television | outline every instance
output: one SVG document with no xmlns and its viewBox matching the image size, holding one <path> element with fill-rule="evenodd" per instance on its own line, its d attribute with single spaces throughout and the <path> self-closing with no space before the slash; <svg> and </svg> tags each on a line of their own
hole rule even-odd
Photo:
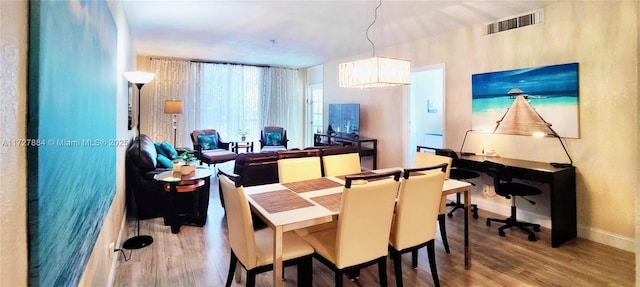
<svg viewBox="0 0 640 287">
<path fill-rule="evenodd" d="M 330 125 L 333 131 L 339 134 L 344 134 L 359 135 L 359 128 L 360 104 L 329 104 L 329 118 L 328 125 Z"/>
</svg>

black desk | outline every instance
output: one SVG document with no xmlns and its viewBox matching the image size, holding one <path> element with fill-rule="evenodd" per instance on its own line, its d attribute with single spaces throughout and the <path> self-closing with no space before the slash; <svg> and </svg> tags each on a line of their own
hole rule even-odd
<svg viewBox="0 0 640 287">
<path fill-rule="evenodd" d="M 557 247 L 577 236 L 577 215 L 576 198 L 575 167 L 559 168 L 554 168 L 548 163 L 513 159 L 497 157 L 486 157 L 478 155 L 470 156 L 459 156 L 458 167 L 482 172 L 483 168 L 482 164 L 485 159 L 508 166 L 515 178 L 530 180 L 548 184 L 550 185 L 551 225 L 551 241 L 552 247 Z"/>
</svg>

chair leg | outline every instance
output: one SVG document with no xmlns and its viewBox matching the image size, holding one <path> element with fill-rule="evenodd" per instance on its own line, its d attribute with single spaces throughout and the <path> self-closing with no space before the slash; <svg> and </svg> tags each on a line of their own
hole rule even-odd
<svg viewBox="0 0 640 287">
<path fill-rule="evenodd" d="M 401 255 L 399 252 L 391 251 L 391 257 L 393 261 L 396 285 L 398 287 L 403 287 L 402 271 L 401 264 Z"/>
<path fill-rule="evenodd" d="M 434 241 L 436 240 L 430 240 L 427 244 L 427 250 L 429 262 L 433 280 L 434 282 L 434 286 L 438 287 L 440 286 L 439 281 L 435 259 L 435 254 Z"/>
<path fill-rule="evenodd" d="M 256 279 L 255 267 L 254 270 L 249 271 L 249 269 L 247 272 L 246 287 L 255 287 L 255 277 Z"/>
<path fill-rule="evenodd" d="M 229 266 L 229 270 L 226 283 L 225 285 L 226 287 L 230 287 L 233 279 L 237 263 L 237 258 L 234 253 L 235 252 L 231 251 L 230 262 Z"/>
<path fill-rule="evenodd" d="M 386 266 L 386 256 L 382 257 L 378 260 L 378 270 L 380 282 L 380 286 L 383 287 L 387 287 L 388 285 Z"/>
<path fill-rule="evenodd" d="M 418 267 L 418 250 L 413 250 L 412 253 L 412 266 L 414 269 Z"/>
<path fill-rule="evenodd" d="M 439 214 L 438 217 L 439 226 L 441 235 L 441 237 L 445 250 L 447 254 L 450 254 L 450 250 L 447 238 L 446 231 L 445 218 L 446 218 L 444 214 Z"/>
<path fill-rule="evenodd" d="M 308 257 L 308 258 L 301 260 L 298 264 L 298 286 L 305 286 L 309 287 L 312 286 L 312 257 Z"/>
<path fill-rule="evenodd" d="M 338 287 L 343 287 L 343 272 L 339 270 L 336 270 L 334 275 L 335 277 L 335 286 Z"/>
</svg>

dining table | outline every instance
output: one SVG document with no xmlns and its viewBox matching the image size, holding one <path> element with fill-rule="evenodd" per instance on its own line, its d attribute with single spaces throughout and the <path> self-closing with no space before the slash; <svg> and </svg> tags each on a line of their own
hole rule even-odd
<svg viewBox="0 0 640 287">
<path fill-rule="evenodd" d="M 273 286 L 283 286 L 282 275 L 283 258 L 282 257 L 283 233 L 303 228 L 330 222 L 337 219 L 340 211 L 341 199 L 341 194 L 344 188 L 345 176 L 331 176 L 296 182 L 264 184 L 244 188 L 251 208 L 273 231 Z M 471 249 L 469 241 L 469 217 L 471 184 L 467 182 L 448 179 L 444 181 L 441 205 L 441 212 L 445 212 L 446 197 L 451 194 L 462 193 L 464 197 L 464 259 L 465 269 L 471 269 Z M 394 170 L 403 170 L 399 168 L 387 168 L 377 170 L 367 171 L 359 174 L 388 172 Z"/>
</svg>

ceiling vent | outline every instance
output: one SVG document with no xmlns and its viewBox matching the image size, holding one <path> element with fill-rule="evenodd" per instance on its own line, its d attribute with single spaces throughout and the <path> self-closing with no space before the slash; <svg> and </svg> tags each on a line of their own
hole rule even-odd
<svg viewBox="0 0 640 287">
<path fill-rule="evenodd" d="M 496 22 L 490 23 L 486 25 L 486 34 L 492 34 L 505 31 L 523 27 L 542 23 L 544 14 L 542 9 L 541 9 L 523 14 L 516 16 L 512 16 L 502 20 Z"/>
</svg>

